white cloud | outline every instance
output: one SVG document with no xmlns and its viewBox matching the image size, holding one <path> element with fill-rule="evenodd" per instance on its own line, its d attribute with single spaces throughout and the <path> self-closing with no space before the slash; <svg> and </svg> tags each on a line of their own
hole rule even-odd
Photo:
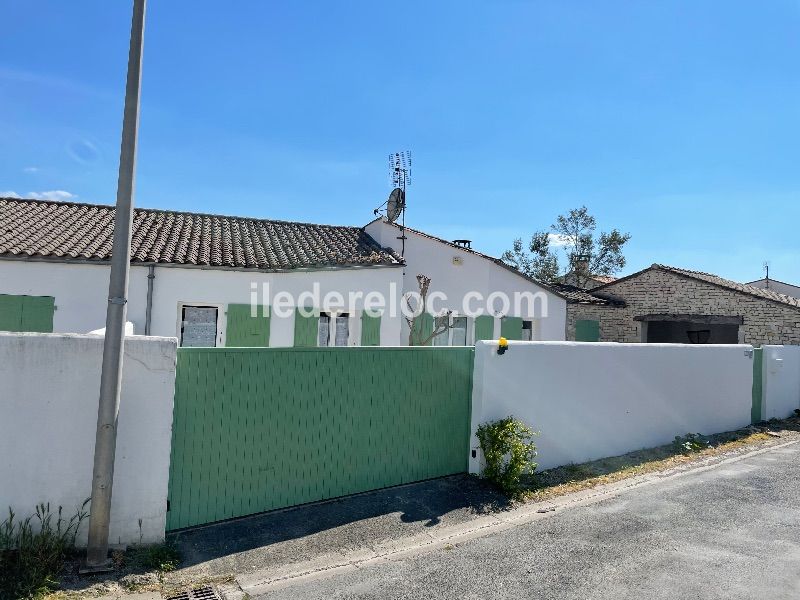
<svg viewBox="0 0 800 600">
<path fill-rule="evenodd" d="M 21 196 L 14 191 L 0 191 L 0 197 L 13 198 L 21 198 Z"/>
<path fill-rule="evenodd" d="M 64 201 L 76 198 L 76 195 L 64 190 L 50 190 L 52 191 L 34 192 L 29 192 L 27 197 L 34 199 L 41 200 L 60 201 Z"/>
<path fill-rule="evenodd" d="M 566 236 L 562 234 L 551 233 L 548 234 L 550 245 L 557 247 L 562 247 L 566 246 L 570 243 L 570 239 Z"/>
<path fill-rule="evenodd" d="M 31 174 L 36 173 L 40 170 L 38 167 L 32 166 L 31 167 L 27 167 L 22 170 L 26 173 L 27 173 Z"/>
</svg>

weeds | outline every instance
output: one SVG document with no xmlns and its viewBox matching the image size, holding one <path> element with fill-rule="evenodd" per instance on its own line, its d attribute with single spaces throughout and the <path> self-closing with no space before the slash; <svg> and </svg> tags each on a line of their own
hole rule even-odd
<svg viewBox="0 0 800 600">
<path fill-rule="evenodd" d="M 88 514 L 86 508 L 90 500 L 88 498 L 70 519 L 64 519 L 60 505 L 56 514 L 52 513 L 49 503 L 38 505 L 34 514 L 21 521 L 16 520 L 16 514 L 9 507 L 9 516 L 0 525 L 0 597 L 25 599 L 41 596 L 54 589 L 58 584 L 57 578 L 63 568 L 65 559 L 74 551 L 75 540 L 79 527 Z"/>
<path fill-rule="evenodd" d="M 712 447 L 708 438 L 698 433 L 688 433 L 683 436 L 675 436 L 673 443 L 675 450 L 685 455 L 696 453 Z"/>
<path fill-rule="evenodd" d="M 174 571 L 180 565 L 180 554 L 174 547 L 168 544 L 158 544 L 147 546 L 139 546 L 128 551 L 128 559 L 137 565 L 150 570 L 154 570 L 163 573 Z"/>
</svg>

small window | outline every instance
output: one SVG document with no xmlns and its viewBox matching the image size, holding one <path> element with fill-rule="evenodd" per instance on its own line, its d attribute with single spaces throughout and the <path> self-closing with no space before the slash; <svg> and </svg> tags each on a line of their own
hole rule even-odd
<svg viewBox="0 0 800 600">
<path fill-rule="evenodd" d="M 433 346 L 447 346 L 449 343 L 449 339 L 450 331 L 446 328 L 443 332 L 434 337 L 433 342 Z M 448 323 L 449 316 L 445 315 L 435 317 L 434 324 L 434 330 L 438 330 L 447 325 Z"/>
<path fill-rule="evenodd" d="M 453 317 L 451 333 L 451 346 L 466 346 L 467 340 L 467 317 L 461 316 Z"/>
<path fill-rule="evenodd" d="M 326 313 L 321 313 L 319 317 L 318 326 L 318 347 L 325 347 L 329 346 L 330 328 L 330 315 Z"/>
<path fill-rule="evenodd" d="M 341 313 L 337 315 L 332 315 L 328 313 L 321 313 L 319 317 L 318 334 L 318 347 L 324 347 L 335 346 L 344 347 L 349 345 L 349 337 L 350 333 L 349 320 L 349 313 Z"/>
<path fill-rule="evenodd" d="M 521 339 L 524 341 L 532 341 L 533 337 L 533 322 L 529 320 L 523 320 L 522 325 L 522 330 Z"/>
<path fill-rule="evenodd" d="M 335 346 L 348 346 L 349 338 L 349 313 L 342 313 L 336 316 L 335 342 Z"/>
<path fill-rule="evenodd" d="M 181 347 L 215 347 L 217 343 L 217 336 L 218 330 L 217 326 L 219 309 L 216 307 L 183 305 L 181 311 Z"/>
</svg>

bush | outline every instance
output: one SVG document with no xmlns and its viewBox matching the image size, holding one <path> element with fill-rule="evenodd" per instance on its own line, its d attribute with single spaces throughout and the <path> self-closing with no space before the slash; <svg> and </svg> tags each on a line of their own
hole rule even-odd
<svg viewBox="0 0 800 600">
<path fill-rule="evenodd" d="M 88 498 L 69 520 L 62 517 L 62 507 L 59 506 L 56 516 L 51 512 L 49 503 L 38 505 L 34 514 L 21 521 L 15 521 L 15 513 L 9 507 L 9 517 L 0 524 L 0 598 L 33 598 L 53 590 L 58 584 L 57 578 L 63 567 L 65 559 L 74 549 L 75 538 L 80 524 L 88 515 L 86 509 Z"/>
<path fill-rule="evenodd" d="M 511 416 L 509 417 L 480 425 L 476 433 L 486 463 L 483 476 L 496 485 L 507 494 L 515 495 L 519 492 L 521 475 L 534 471 L 538 464 L 532 461 L 536 455 L 536 445 L 531 441 L 535 434 L 527 425 Z"/>
<path fill-rule="evenodd" d="M 683 436 L 675 436 L 673 443 L 675 450 L 685 455 L 700 452 L 711 447 L 710 441 L 704 436 L 698 433 L 688 433 Z"/>
</svg>

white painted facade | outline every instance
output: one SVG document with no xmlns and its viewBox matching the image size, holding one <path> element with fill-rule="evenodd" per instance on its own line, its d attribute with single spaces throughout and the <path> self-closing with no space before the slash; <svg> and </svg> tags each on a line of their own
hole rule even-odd
<svg viewBox="0 0 800 600">
<path fill-rule="evenodd" d="M 259 305 L 270 305 L 278 292 L 288 292 L 294 299 L 304 292 L 312 292 L 314 283 L 319 283 L 320 299 L 330 292 L 338 292 L 347 300 L 352 292 L 356 295 L 354 310 L 350 315 L 349 345 L 360 345 L 361 319 L 365 296 L 373 290 L 398 303 L 403 284 L 401 267 L 385 267 L 336 268 L 327 270 L 272 272 L 206 269 L 166 265 L 155 267 L 150 335 L 181 338 L 181 306 L 217 306 L 217 345 L 224 346 L 226 341 L 226 307 L 230 304 L 250 304 L 255 289 Z M 71 263 L 48 260 L 0 260 L 0 294 L 43 296 L 54 296 L 56 306 L 53 325 L 54 333 L 85 333 L 104 327 L 110 267 L 103 264 Z M 134 333 L 140 335 L 145 332 L 148 266 L 133 265 L 130 272 L 128 320 L 134 324 Z M 282 319 L 272 310 L 270 325 L 270 347 L 286 347 L 294 345 L 294 313 Z M 388 305 L 382 315 L 380 329 L 381 345 L 399 345 L 402 319 L 399 315 L 392 317 Z M 317 303 L 308 301 L 303 305 L 321 308 Z"/>
<path fill-rule="evenodd" d="M 49 502 L 54 512 L 62 505 L 66 519 L 91 495 L 91 488 L 103 342 L 100 336 L 25 333 L 0 333 L 0 413 L 5 416 L 0 419 L 0 507 L 7 511 L 9 506 L 22 518 L 32 514 L 37 504 Z M 137 337 L 126 338 L 110 526 L 110 542 L 114 545 L 161 542 L 164 538 L 170 457 L 176 356 L 176 339 Z M 86 545 L 87 520 L 79 531 L 78 546 Z"/>
<path fill-rule="evenodd" d="M 566 300 L 509 269 L 497 264 L 484 255 L 405 228 L 406 235 L 404 256 L 406 264 L 403 270 L 403 293 L 418 291 L 417 274 L 423 274 L 431 278 L 429 297 L 435 291 L 445 293 L 447 302 L 436 303 L 430 308 L 436 312 L 443 309 L 453 310 L 455 316 L 463 313 L 464 297 L 474 291 L 488 299 L 493 292 L 501 292 L 512 298 L 515 292 L 528 292 L 546 300 L 537 300 L 532 307 L 526 302 L 520 304 L 520 310 L 512 305 L 507 313 L 502 313 L 500 302 L 495 303 L 496 310 L 492 311 L 495 317 L 494 334 L 495 339 L 500 336 L 500 315 L 504 314 L 532 321 L 533 340 L 564 340 L 566 323 Z M 392 248 L 399 253 L 401 248 L 400 228 L 381 220 L 376 220 L 365 227 L 366 232 L 382 246 Z M 474 320 L 470 318 L 468 322 L 467 344 L 474 344 Z M 403 344 L 407 344 L 408 330 L 404 320 L 403 325 Z"/>
<path fill-rule="evenodd" d="M 783 419 L 793 415 L 795 410 L 800 409 L 800 346 L 788 345 L 764 345 L 763 350 L 763 365 L 762 412 L 761 419 L 766 420 L 774 418 Z"/>
<path fill-rule="evenodd" d="M 511 342 L 503 355 L 498 355 L 496 342 L 480 342 L 476 345 L 470 446 L 476 450 L 476 457 L 469 459 L 470 472 L 479 473 L 482 460 L 475 432 L 480 424 L 514 415 L 540 433 L 534 440 L 539 452 L 537 459 L 540 469 L 619 455 L 636 450 L 669 443 L 677 436 L 692 433 L 710 434 L 738 429 L 748 425 L 751 419 L 753 371 L 753 347 L 745 345 L 622 344 L 614 343 L 546 342 Z"/>
</svg>

